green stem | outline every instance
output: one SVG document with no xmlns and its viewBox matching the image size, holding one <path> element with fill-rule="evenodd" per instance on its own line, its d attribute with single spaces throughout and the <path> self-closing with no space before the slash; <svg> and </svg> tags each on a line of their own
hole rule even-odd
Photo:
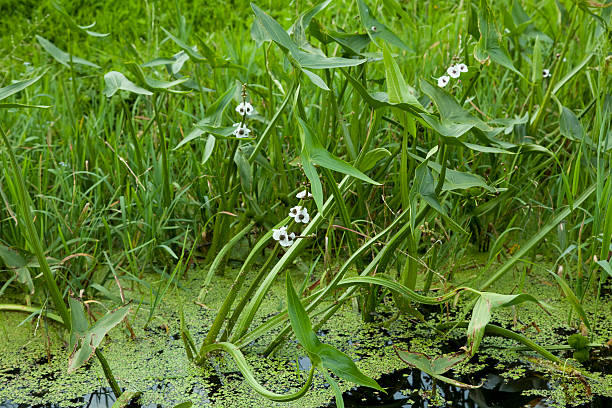
<svg viewBox="0 0 612 408">
<path fill-rule="evenodd" d="M 251 369 L 239 348 L 232 343 L 222 342 L 220 343 L 214 343 L 203 348 L 200 358 L 201 359 L 197 362 L 201 364 L 204 360 L 207 354 L 213 351 L 220 350 L 227 352 L 234 360 L 238 368 L 244 376 L 246 382 L 257 392 L 270 400 L 286 402 L 295 400 L 301 398 L 309 389 L 312 382 L 314 371 L 314 365 L 311 367 L 307 381 L 299 390 L 294 393 L 288 394 L 277 394 L 266 389 L 257 381 L 252 373 Z"/>
<path fill-rule="evenodd" d="M 159 107 L 157 106 L 158 98 L 160 106 L 163 101 L 162 97 L 156 96 L 153 100 L 153 105 L 156 121 L 158 128 L 160 140 L 162 160 L 162 175 L 163 203 L 165 207 L 169 207 L 171 200 L 170 178 L 168 158 L 167 155 L 167 149 L 166 132 L 165 132 L 161 122 L 161 116 L 159 113 Z"/>
<path fill-rule="evenodd" d="M 122 393 L 121 389 L 118 384 L 112 372 L 108 363 L 100 349 L 96 347 L 95 353 L 101 365 L 106 378 L 116 398 L 119 398 Z"/>
</svg>

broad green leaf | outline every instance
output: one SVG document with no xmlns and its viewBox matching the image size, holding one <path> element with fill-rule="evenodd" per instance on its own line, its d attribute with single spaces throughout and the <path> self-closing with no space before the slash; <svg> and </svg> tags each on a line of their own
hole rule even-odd
<svg viewBox="0 0 612 408">
<path fill-rule="evenodd" d="M 286 273 L 286 285 L 288 312 L 291 325 L 297 340 L 309 354 L 315 354 L 322 344 L 314 332 L 308 315 L 295 291 L 289 272 Z M 313 361 L 313 364 L 320 363 L 320 359 L 319 361 Z"/>
<path fill-rule="evenodd" d="M 377 382 L 364 374 L 360 371 L 354 362 L 349 356 L 335 348 L 327 344 L 321 343 L 316 353 L 321 360 L 321 365 L 331 371 L 340 378 L 361 385 L 384 391 Z"/>
<path fill-rule="evenodd" d="M 293 60 L 300 68 L 323 69 L 353 66 L 359 65 L 367 61 L 364 59 L 351 59 L 336 57 L 327 57 L 302 51 L 278 22 L 271 17 L 253 3 L 250 4 L 256 16 L 260 29 L 265 30 L 267 37 L 279 45 L 288 52 Z"/>
<path fill-rule="evenodd" d="M 238 172 L 243 190 L 248 193 L 251 193 L 253 188 L 253 171 L 252 167 L 248 161 L 247 157 L 242 149 L 238 148 L 234 156 L 234 161 L 237 167 Z"/>
<path fill-rule="evenodd" d="M 108 97 L 112 97 L 118 90 L 122 90 L 133 93 L 145 95 L 152 95 L 153 93 L 145 89 L 138 86 L 126 78 L 122 73 L 115 71 L 111 71 L 104 75 L 106 87 L 104 90 L 104 94 Z"/>
<path fill-rule="evenodd" d="M 429 83 L 428 81 L 421 79 L 420 84 L 421 90 L 431 98 L 436 105 L 440 114 L 442 125 L 455 124 L 461 126 L 475 127 L 484 131 L 490 131 L 492 128 L 479 118 L 477 118 L 460 106 L 458 102 L 451 96 L 440 88 Z"/>
<path fill-rule="evenodd" d="M 17 82 L 3 88 L 0 88 L 0 101 L 7 98 L 12 95 L 19 92 L 24 89 L 28 87 L 38 81 L 44 74 L 44 73 L 36 77 L 28 80 Z"/>
<path fill-rule="evenodd" d="M 422 197 L 424 201 L 434 209 L 449 225 L 454 231 L 464 234 L 468 234 L 459 224 L 450 217 L 440 203 L 435 192 L 435 183 L 431 172 L 428 165 L 429 159 L 429 154 L 428 157 L 421 163 L 417 166 L 413 183 L 410 193 L 411 200 L 414 201 L 417 195 Z"/>
<path fill-rule="evenodd" d="M 468 360 L 469 356 L 465 352 L 461 352 L 439 356 L 434 358 L 433 359 L 422 353 L 406 351 L 395 348 L 396 353 L 400 359 L 410 366 L 418 369 L 429 375 L 431 377 L 458 387 L 472 389 L 480 387 L 463 383 L 453 379 L 446 377 L 442 375 L 459 363 Z"/>
<path fill-rule="evenodd" d="M 289 319 L 294 332 L 298 341 L 304 348 L 310 357 L 313 364 L 319 368 L 323 367 L 328 369 L 341 378 L 355 383 L 359 385 L 366 386 L 384 391 L 376 381 L 363 374 L 357 367 L 351 358 L 344 353 L 329 345 L 320 342 L 312 328 L 310 320 L 293 286 L 289 272 L 286 275 L 286 287 Z"/>
<path fill-rule="evenodd" d="M 406 83 L 397 63 L 393 58 L 387 45 L 383 43 L 383 58 L 385 69 L 387 87 L 388 91 L 389 103 L 396 104 L 405 103 L 410 105 L 421 106 L 415 96 L 415 90 Z"/>
<path fill-rule="evenodd" d="M 542 305 L 536 298 L 529 294 L 505 295 L 489 292 L 482 292 L 479 297 L 472 311 L 472 316 L 467 329 L 469 353 L 472 357 L 476 353 L 482 340 L 485 331 L 485 327 L 491 319 L 493 309 L 500 307 L 506 307 L 529 301 Z"/>
<path fill-rule="evenodd" d="M 325 27 L 315 19 L 311 23 L 309 31 L 311 35 L 318 39 L 322 44 L 327 44 L 335 42 L 342 46 L 347 51 L 356 55 L 361 55 L 362 50 L 366 48 L 370 44 L 371 40 L 367 34 L 354 34 L 337 31 Z"/>
<path fill-rule="evenodd" d="M 189 77 L 183 77 L 179 79 L 172 81 L 165 81 L 159 80 L 145 76 L 144 72 L 141 67 L 141 66 L 133 62 L 130 62 L 125 64 L 128 69 L 137 77 L 141 85 L 151 90 L 161 92 L 184 93 L 190 92 L 180 90 L 170 89 L 189 80 Z"/>
<path fill-rule="evenodd" d="M 324 200 L 322 186 L 320 179 L 315 167 L 309 154 L 304 148 L 300 155 L 300 160 L 304 173 L 308 179 L 310 183 L 311 187 L 311 192 L 316 205 L 319 212 L 323 210 L 323 202 Z"/>
<path fill-rule="evenodd" d="M 23 257 L 16 251 L 6 246 L 0 244 L 0 258 L 6 267 L 13 269 L 17 268 L 26 267 L 27 263 L 26 259 Z"/>
<path fill-rule="evenodd" d="M 70 302 L 72 323 L 75 327 L 71 332 L 71 342 L 72 346 L 69 361 L 68 372 L 71 373 L 87 362 L 95 352 L 108 332 L 122 321 L 126 317 L 130 310 L 129 305 L 123 306 L 107 314 L 101 318 L 92 326 L 83 331 L 87 323 L 82 306 L 76 306 L 81 303 L 74 299 Z"/>
<path fill-rule="evenodd" d="M 74 351 L 77 345 L 78 339 L 84 336 L 89 326 L 84 310 L 82 303 L 78 300 L 72 297 L 69 297 L 69 302 L 71 318 L 71 331 L 69 349 L 72 353 Z"/>
<path fill-rule="evenodd" d="M 577 116 L 569 109 L 563 106 L 562 111 L 560 117 L 560 133 L 565 137 L 571 140 L 582 140 L 584 136 L 584 131 L 582 126 Z"/>
<path fill-rule="evenodd" d="M 353 87 L 361 96 L 368 105 L 375 109 L 378 109 L 384 107 L 396 107 L 412 114 L 416 117 L 421 118 L 417 115 L 426 111 L 420 103 L 414 105 L 403 103 L 394 104 L 389 102 L 389 98 L 388 94 L 383 92 L 369 93 L 362 83 L 344 70 L 341 70 Z M 425 122 L 424 126 L 428 126 Z"/>
<path fill-rule="evenodd" d="M 542 47 L 539 35 L 538 37 L 537 35 L 534 45 L 532 56 L 532 69 L 531 82 L 536 83 L 541 82 L 543 78 L 542 75 L 543 66 L 542 63 Z"/>
<path fill-rule="evenodd" d="M 383 148 L 376 148 L 371 150 L 370 150 L 364 155 L 362 160 L 358 163 L 358 167 L 361 171 L 365 172 L 373 168 L 376 163 L 382 160 L 391 156 L 391 153 L 387 149 Z"/>
<path fill-rule="evenodd" d="M 480 176 L 475 174 L 453 170 L 454 169 L 447 169 L 446 171 L 444 183 L 442 189 L 443 191 L 447 191 L 468 189 L 474 187 L 481 187 L 491 192 L 495 192 L 495 189 L 487 184 L 485 180 Z M 428 165 L 436 172 L 439 174 L 441 171 L 441 165 L 437 163 L 429 161 Z"/>
<path fill-rule="evenodd" d="M 57 61 L 66 67 L 70 67 L 70 63 L 71 63 L 89 66 L 95 68 L 101 68 L 101 67 L 93 63 L 86 60 L 69 54 L 61 50 L 49 41 L 46 39 L 36 34 L 36 37 L 41 46 Z"/>
<path fill-rule="evenodd" d="M 410 47 L 407 45 L 382 23 L 377 20 L 373 17 L 370 9 L 363 0 L 357 0 L 360 18 L 363 25 L 373 42 L 379 37 L 383 39 L 389 43 L 405 50 L 410 51 Z"/>
<path fill-rule="evenodd" d="M 505 47 L 502 43 L 502 38 L 495 26 L 493 15 L 486 0 L 481 0 L 478 16 L 478 22 L 480 34 L 480 38 L 474 49 L 474 56 L 480 63 L 489 63 L 493 61 L 511 70 L 521 76 L 522 75 L 514 66 Z"/>
<path fill-rule="evenodd" d="M 301 150 L 306 151 L 306 155 L 311 163 L 345 174 L 375 185 L 380 185 L 380 183 L 376 182 L 360 171 L 348 163 L 338 158 L 330 153 L 325 149 L 308 124 L 300 118 L 298 118 L 300 125 L 303 146 Z"/>
</svg>

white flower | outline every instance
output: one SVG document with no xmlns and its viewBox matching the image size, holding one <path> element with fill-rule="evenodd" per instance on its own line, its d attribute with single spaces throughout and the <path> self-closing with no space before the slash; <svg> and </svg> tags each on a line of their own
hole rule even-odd
<svg viewBox="0 0 612 408">
<path fill-rule="evenodd" d="M 468 72 L 468 68 L 466 64 L 462 63 L 460 63 L 455 66 L 459 69 L 459 71 L 462 73 L 466 73 Z"/>
<path fill-rule="evenodd" d="M 273 239 L 279 242 L 283 247 L 287 247 L 292 245 L 295 239 L 295 234 L 293 233 L 287 233 L 287 228 L 288 227 L 284 226 L 278 229 L 273 229 Z"/>
<path fill-rule="evenodd" d="M 543 78 L 546 78 L 551 77 L 551 73 L 550 73 L 549 69 L 544 69 L 543 68 L 542 73 Z"/>
<path fill-rule="evenodd" d="M 299 192 L 296 194 L 296 198 L 301 199 L 303 199 L 307 197 L 310 198 L 312 197 L 312 194 L 306 190 L 302 190 L 304 191 Z"/>
<path fill-rule="evenodd" d="M 444 75 L 438 78 L 438 86 L 442 88 L 446 86 L 448 83 L 451 77 Z"/>
<path fill-rule="evenodd" d="M 372 32 L 376 32 L 377 31 L 377 27 L 376 26 L 372 26 L 371 29 Z"/>
<path fill-rule="evenodd" d="M 459 77 L 461 72 L 460 71 L 459 67 L 456 65 L 451 65 L 447 70 L 448 75 L 452 78 L 456 78 L 455 79 Z"/>
<path fill-rule="evenodd" d="M 252 105 L 248 102 L 241 102 L 236 108 L 236 112 L 237 112 L 242 116 L 251 116 L 254 112 L 255 111 Z"/>
<path fill-rule="evenodd" d="M 300 212 L 302 211 L 302 207 L 300 206 L 295 206 L 290 209 L 289 216 L 295 219 Z"/>
<path fill-rule="evenodd" d="M 246 125 L 243 125 L 239 123 L 235 123 L 233 126 L 237 128 L 233 131 L 234 136 L 238 138 L 248 138 L 250 135 L 251 130 L 246 127 Z"/>
<path fill-rule="evenodd" d="M 294 218 L 294 219 L 296 223 L 301 223 L 299 222 L 306 224 L 310 221 L 310 217 L 308 213 L 307 209 L 302 207 L 301 209 Z"/>
</svg>

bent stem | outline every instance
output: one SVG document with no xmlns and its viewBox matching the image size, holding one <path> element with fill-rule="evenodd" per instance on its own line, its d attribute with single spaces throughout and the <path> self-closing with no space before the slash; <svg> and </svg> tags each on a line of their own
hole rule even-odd
<svg viewBox="0 0 612 408">
<path fill-rule="evenodd" d="M 202 353 L 198 359 L 198 364 L 202 364 L 205 360 L 207 354 L 213 351 L 221 350 L 227 352 L 234 360 L 244 377 L 246 382 L 257 392 L 270 400 L 282 402 L 289 402 L 300 398 L 306 394 L 312 383 L 314 371 L 314 364 L 311 368 L 306 382 L 297 392 L 288 394 L 278 394 L 268 390 L 261 385 L 255 378 L 251 371 L 251 369 L 239 348 L 231 343 L 221 342 L 208 345 L 202 349 Z"/>
</svg>

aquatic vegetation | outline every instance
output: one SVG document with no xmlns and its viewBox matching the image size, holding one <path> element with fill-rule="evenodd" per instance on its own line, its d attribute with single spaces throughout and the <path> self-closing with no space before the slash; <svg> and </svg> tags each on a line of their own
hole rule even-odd
<svg viewBox="0 0 612 408">
<path fill-rule="evenodd" d="M 172 5 L 152 3 L 118 4 L 113 12 L 46 1 L 26 11 L 17 2 L 0 24 L 6 57 L 0 64 L 0 194 L 0 336 L 11 346 L 1 361 L 0 401 L 78 405 L 80 397 L 108 385 L 120 405 L 138 397 L 143 404 L 161 398 L 154 388 L 162 388 L 166 406 L 245 406 L 255 397 L 259 405 L 320 406 L 334 395 L 336 406 L 344 406 L 344 390 L 358 384 L 386 399 L 380 375 L 409 366 L 413 390 L 405 397 L 443 404 L 461 387 L 477 393 L 480 384 L 510 384 L 522 375 L 545 374 L 549 389 L 519 390 L 561 404 L 580 404 L 595 396 L 609 397 L 611 331 L 610 312 L 612 236 L 612 104 L 609 48 L 612 8 L 595 2 L 547 1 L 534 4 L 517 1 L 414 2 L 350 0 L 255 4 L 243 8 L 212 2 L 195 9 L 179 0 Z M 414 385 L 417 371 L 424 373 L 430 387 Z"/>
</svg>

